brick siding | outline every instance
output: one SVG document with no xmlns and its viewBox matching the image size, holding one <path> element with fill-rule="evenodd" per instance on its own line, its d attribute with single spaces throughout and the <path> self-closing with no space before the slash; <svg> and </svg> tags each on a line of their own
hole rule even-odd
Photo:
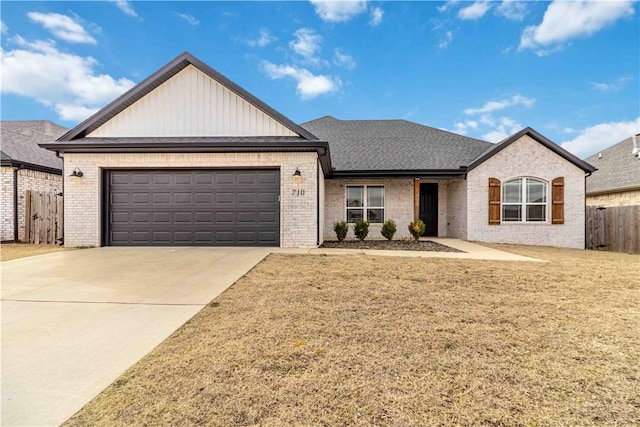
<svg viewBox="0 0 640 427">
<path fill-rule="evenodd" d="M 159 169 L 163 168 L 272 167 L 279 167 L 281 172 L 280 239 L 282 247 L 315 247 L 317 242 L 317 153 L 152 153 L 146 154 L 134 153 L 94 154 L 66 153 L 65 158 L 65 246 L 97 246 L 101 245 L 102 185 L 102 169 L 119 168 L 144 168 Z M 85 174 L 80 178 L 69 176 L 72 170 L 77 167 Z M 292 176 L 297 167 L 301 173 L 300 179 Z M 304 195 L 292 194 L 294 190 L 304 190 Z"/>
<path fill-rule="evenodd" d="M 585 172 L 529 137 L 525 135 L 468 173 L 467 180 L 467 203 L 468 207 L 467 230 L 467 239 L 474 241 L 577 248 L 584 249 L 585 239 Z M 547 198 L 550 202 L 550 188 L 552 179 L 563 176 L 565 180 L 564 195 L 564 210 L 565 220 L 564 224 L 551 224 L 550 204 L 547 210 L 547 221 L 543 223 L 502 223 L 498 225 L 488 225 L 488 177 L 498 178 L 502 183 L 516 177 L 534 177 L 548 181 Z"/>
<path fill-rule="evenodd" d="M 602 206 L 607 207 L 640 205 L 640 190 L 631 190 L 628 191 L 604 194 L 587 196 L 586 203 L 591 206 Z"/>
</svg>

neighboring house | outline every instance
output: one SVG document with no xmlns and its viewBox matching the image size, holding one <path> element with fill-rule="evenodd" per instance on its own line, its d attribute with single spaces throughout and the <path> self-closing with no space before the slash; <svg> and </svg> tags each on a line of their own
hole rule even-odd
<svg viewBox="0 0 640 427">
<path fill-rule="evenodd" d="M 37 143 L 53 141 L 68 130 L 47 120 L 37 121 L 0 121 L 1 132 L 0 153 L 1 178 L 0 241 L 18 241 L 24 239 L 24 227 L 25 192 L 29 190 L 48 193 L 62 192 L 62 172 L 63 162 L 55 153 L 39 147 Z"/>
<path fill-rule="evenodd" d="M 328 116 L 299 126 L 188 53 L 184 53 L 56 141 L 41 146 L 64 154 L 65 206 L 65 244 L 71 246 L 130 245 L 261 245 L 291 247 L 314 247 L 326 239 L 334 239 L 333 222 L 363 218 L 373 222 L 369 237 L 378 239 L 381 222 L 392 218 L 398 225 L 398 238 L 408 237 L 407 225 L 415 218 L 424 218 L 430 236 L 445 236 L 481 241 L 584 248 L 585 175 L 595 169 L 528 127 L 496 145 L 402 120 L 342 121 Z M 72 171 L 83 173 L 82 177 L 72 176 Z"/>
<path fill-rule="evenodd" d="M 640 160 L 638 156 L 640 152 L 640 134 L 626 139 L 584 160 L 598 168 L 587 179 L 586 203 L 589 205 L 609 207 L 614 206 L 640 205 Z"/>
</svg>

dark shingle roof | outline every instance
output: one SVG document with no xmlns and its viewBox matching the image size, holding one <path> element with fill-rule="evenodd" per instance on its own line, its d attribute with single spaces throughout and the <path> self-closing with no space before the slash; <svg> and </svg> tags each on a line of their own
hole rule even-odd
<svg viewBox="0 0 640 427">
<path fill-rule="evenodd" d="M 608 148 L 585 159 L 589 163 L 595 166 L 598 170 L 587 178 L 587 193 L 600 192 L 631 187 L 640 187 L 640 159 L 632 154 L 633 144 L 632 136 Z M 640 145 L 640 137 L 638 137 L 638 142 Z"/>
<path fill-rule="evenodd" d="M 339 120 L 330 116 L 326 116 L 303 124 L 304 128 L 322 140 L 329 141 L 332 163 L 336 171 L 424 170 L 451 170 L 466 166 L 494 144 L 404 120 Z"/>
<path fill-rule="evenodd" d="M 1 138 L 0 145 L 2 153 L 1 159 L 3 163 L 25 163 L 52 169 L 62 170 L 62 160 L 56 156 L 54 152 L 45 149 L 38 146 L 38 143 L 53 142 L 67 131 L 67 129 L 47 120 L 39 120 L 35 121 L 0 121 Z"/>
</svg>

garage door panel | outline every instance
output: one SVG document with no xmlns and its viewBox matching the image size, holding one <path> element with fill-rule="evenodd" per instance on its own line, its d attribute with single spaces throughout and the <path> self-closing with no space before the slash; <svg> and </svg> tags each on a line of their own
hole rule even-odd
<svg viewBox="0 0 640 427">
<path fill-rule="evenodd" d="M 215 246 L 252 245 L 279 246 L 279 170 L 119 170 L 109 172 L 109 204 L 108 245 L 208 245 Z"/>
</svg>

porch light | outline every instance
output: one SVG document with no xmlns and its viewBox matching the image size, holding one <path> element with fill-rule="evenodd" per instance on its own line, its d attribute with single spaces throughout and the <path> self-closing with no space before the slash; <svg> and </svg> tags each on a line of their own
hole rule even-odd
<svg viewBox="0 0 640 427">
<path fill-rule="evenodd" d="M 293 177 L 301 177 L 301 172 L 300 172 L 298 167 L 297 167 L 293 175 Z"/>
<path fill-rule="evenodd" d="M 83 176 L 83 172 L 78 168 L 76 167 L 73 171 L 71 175 L 69 176 L 76 177 L 81 177 Z"/>
</svg>

